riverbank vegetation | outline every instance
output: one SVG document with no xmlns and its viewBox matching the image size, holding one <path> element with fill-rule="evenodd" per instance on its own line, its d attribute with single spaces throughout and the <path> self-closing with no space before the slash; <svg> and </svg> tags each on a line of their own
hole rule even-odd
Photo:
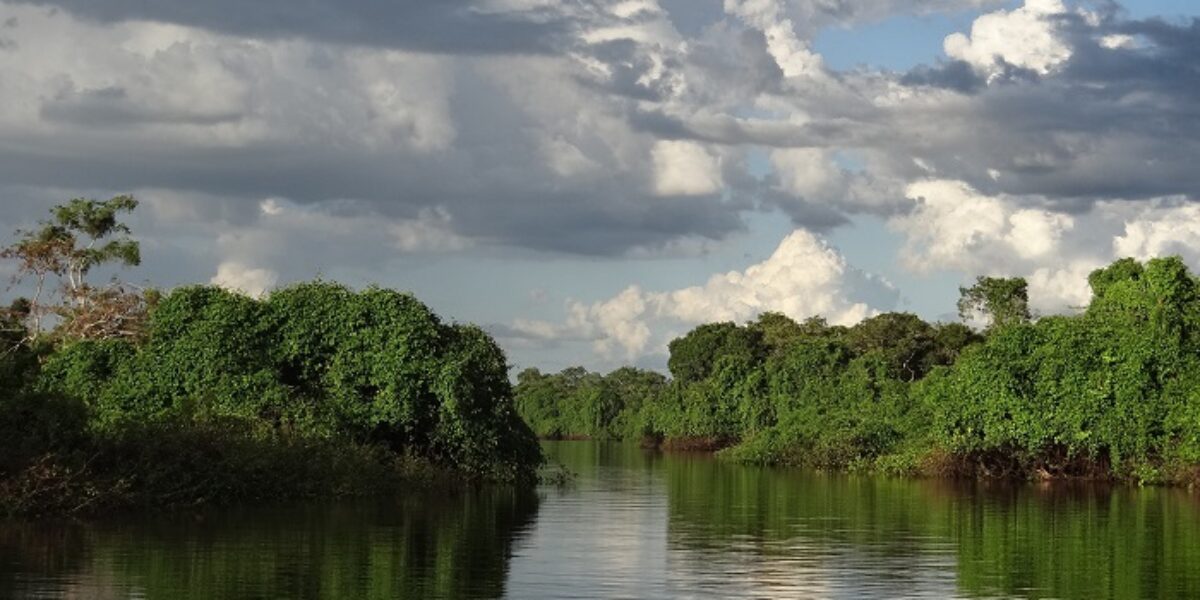
<svg viewBox="0 0 1200 600">
<path fill-rule="evenodd" d="M 523 480 L 532 478 L 542 459 L 535 436 L 515 413 L 504 353 L 487 334 L 475 326 L 446 323 L 411 295 L 375 287 L 360 291 L 321 281 L 287 287 L 259 300 L 211 286 L 186 286 L 162 294 L 118 283 L 92 287 L 86 277 L 93 268 L 108 263 L 137 265 L 141 250 L 117 217 L 137 207 L 132 197 L 103 201 L 77 200 L 56 209 L 51 220 L 4 251 L 3 257 L 16 261 L 29 294 L 3 312 L 0 332 L 0 512 L 63 512 L 125 506 L 154 506 L 370 493 L 423 478 Z"/>
<path fill-rule="evenodd" d="M 1126 258 L 1090 274 L 1093 297 L 1087 308 L 1074 316 L 1031 317 L 1024 280 L 982 277 L 963 292 L 958 306 L 964 319 L 987 323 L 980 332 L 959 323 L 932 324 L 906 313 L 883 313 L 851 327 L 832 326 L 817 318 L 800 323 L 770 312 L 747 324 L 719 323 L 702 325 L 669 344 L 671 381 L 659 381 L 626 399 L 606 377 L 573 369 L 553 376 L 530 370 L 521 375 L 516 391 L 518 409 L 540 435 L 652 439 L 679 447 L 724 448 L 724 456 L 751 462 L 905 474 L 1046 478 L 1108 478 L 1153 483 L 1194 483 L 1200 471 L 1200 286 L 1178 257 L 1139 262 Z M 621 379 L 653 376 L 622 370 Z"/>
</svg>

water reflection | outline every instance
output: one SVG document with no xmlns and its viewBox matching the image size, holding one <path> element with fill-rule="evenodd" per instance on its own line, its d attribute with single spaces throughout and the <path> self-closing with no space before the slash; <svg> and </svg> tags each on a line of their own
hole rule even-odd
<svg viewBox="0 0 1200 600">
<path fill-rule="evenodd" d="M 466 492 L 413 492 L 391 502 L 351 503 L 237 511 L 188 516 L 109 520 L 90 525 L 74 523 L 0 524 L 0 597 L 229 599 L 256 598 L 494 598 L 502 596 L 512 544 L 528 529 L 538 511 L 536 493 L 493 488 Z"/>
<path fill-rule="evenodd" d="M 664 598 L 798 597 L 805 598 L 1200 598 L 1200 496 L 1179 490 L 1082 487 L 995 486 L 828 475 L 738 466 L 700 455 L 659 454 L 624 445 L 565 442 L 546 445 L 549 453 L 579 474 L 575 485 L 523 493 L 492 488 L 457 494 L 414 492 L 386 503 L 344 504 L 174 517 L 108 520 L 93 524 L 0 524 L 0 597 L 159 598 Z"/>
<path fill-rule="evenodd" d="M 823 597 L 959 597 L 1101 598 L 1200 597 L 1200 503 L 1194 494 L 1175 490 L 1052 485 L 1020 486 L 827 475 L 737 466 L 695 457 L 667 457 L 663 463 L 670 503 L 670 547 L 699 566 L 698 574 L 726 573 L 712 579 L 736 593 L 744 593 L 745 584 L 729 574 L 742 570 L 760 584 L 750 589 L 750 595 L 778 596 L 785 591 Z"/>
</svg>

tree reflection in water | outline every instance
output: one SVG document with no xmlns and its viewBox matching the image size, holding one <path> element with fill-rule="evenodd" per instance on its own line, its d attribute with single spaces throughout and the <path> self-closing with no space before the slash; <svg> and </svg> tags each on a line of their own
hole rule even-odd
<svg viewBox="0 0 1200 600">
<path fill-rule="evenodd" d="M 414 491 L 392 500 L 295 507 L 210 511 L 192 516 L 126 517 L 89 524 L 71 523 L 0 524 L 0 597 L 157 598 L 187 599 L 296 598 L 495 598 L 503 596 L 512 546 L 534 523 L 539 502 L 535 491 L 502 487 L 485 487 L 464 491 L 432 490 Z"/>
</svg>

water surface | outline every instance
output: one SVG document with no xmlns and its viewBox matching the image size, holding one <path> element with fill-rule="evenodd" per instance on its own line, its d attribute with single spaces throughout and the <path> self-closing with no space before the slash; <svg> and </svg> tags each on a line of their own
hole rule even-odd
<svg viewBox="0 0 1200 600">
<path fill-rule="evenodd" d="M 1002 486 L 828 475 L 727 464 L 703 455 L 661 454 L 619 444 L 563 442 L 546 444 L 547 452 L 579 475 L 573 486 L 525 491 L 493 487 L 461 492 L 416 490 L 388 500 L 218 511 L 91 522 L 0 523 L 0 597 L 5 598 L 751 598 L 1200 598 L 1200 496 L 1179 490 L 1049 486 Z"/>
</svg>

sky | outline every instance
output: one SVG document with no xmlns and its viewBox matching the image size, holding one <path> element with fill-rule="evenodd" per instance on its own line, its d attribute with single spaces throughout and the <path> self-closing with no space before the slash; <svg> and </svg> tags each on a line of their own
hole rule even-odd
<svg viewBox="0 0 1200 600">
<path fill-rule="evenodd" d="M 1025 276 L 1037 314 L 1072 313 L 1088 304 L 1087 273 L 1117 258 L 1180 255 L 1196 269 L 1200 260 L 1200 3 L 1192 0 L 350 0 L 209 0 L 0 0 L 0 244 L 66 199 L 132 193 L 143 203 L 129 221 L 143 247 L 144 263 L 121 277 L 165 288 L 201 281 L 256 295 L 314 277 L 411 291 L 449 321 L 479 323 L 496 337 L 515 369 L 665 367 L 667 342 L 703 322 L 751 320 L 765 310 L 848 325 L 885 311 L 910 311 L 930 320 L 952 320 L 958 287 L 980 275 Z"/>
</svg>

